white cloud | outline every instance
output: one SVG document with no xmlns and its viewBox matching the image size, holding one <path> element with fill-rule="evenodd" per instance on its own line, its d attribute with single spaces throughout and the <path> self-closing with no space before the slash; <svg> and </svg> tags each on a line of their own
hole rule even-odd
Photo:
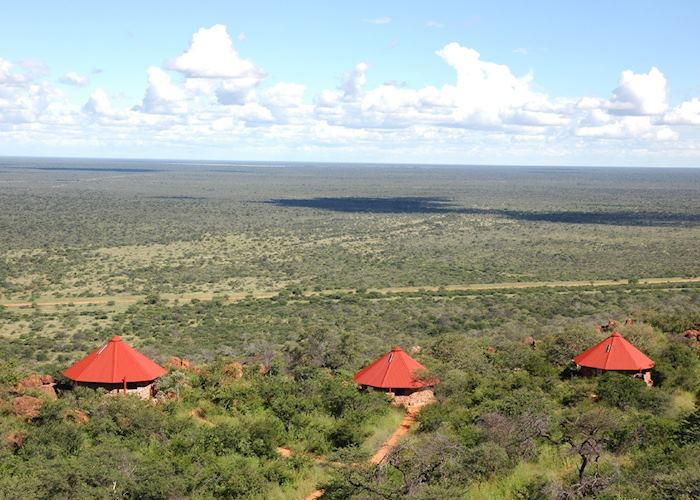
<svg viewBox="0 0 700 500">
<path fill-rule="evenodd" d="M 368 23 L 378 25 L 385 25 L 391 23 L 392 19 L 391 17 L 387 16 L 383 16 L 370 19 L 368 19 L 364 20 Z"/>
<path fill-rule="evenodd" d="M 301 84 L 283 82 L 277 84 L 266 91 L 265 96 L 266 101 L 277 107 L 297 107 L 303 105 L 303 100 L 305 92 L 305 86 Z"/>
<path fill-rule="evenodd" d="M 531 89 L 531 75 L 516 78 L 507 66 L 481 60 L 477 51 L 452 42 L 435 53 L 441 57 L 456 70 L 456 83 L 439 88 L 432 86 L 417 89 L 413 89 L 386 84 L 370 89 L 366 89 L 368 65 L 360 63 L 344 79 L 339 91 L 323 91 L 314 99 L 316 116 L 334 124 L 357 128 L 365 127 L 390 129 L 415 127 L 420 125 L 482 129 L 507 128 L 529 134 L 532 127 L 562 126 L 568 124 L 569 119 L 563 112 L 562 106 L 549 101 L 548 97 Z"/>
<path fill-rule="evenodd" d="M 88 85 L 90 81 L 88 77 L 71 71 L 64 74 L 59 80 L 59 82 L 67 85 L 78 86 L 84 86 Z"/>
<path fill-rule="evenodd" d="M 172 84 L 170 75 L 158 67 L 151 67 L 147 69 L 148 77 L 148 86 L 140 108 L 140 110 L 146 113 L 167 114 L 182 112 L 186 109 L 183 102 L 185 95 L 183 90 Z"/>
<path fill-rule="evenodd" d="M 663 114 L 667 108 L 667 81 L 662 72 L 653 66 L 648 73 L 637 74 L 629 70 L 623 71 L 619 81 L 619 85 L 613 92 L 613 96 L 609 105 L 611 112 L 623 115 L 656 115 Z"/>
<path fill-rule="evenodd" d="M 35 133 L 47 126 L 56 126 L 56 130 L 71 121 L 70 106 L 64 94 L 49 82 L 40 80 L 40 77 L 48 74 L 46 66 L 40 63 L 25 61 L 16 65 L 7 60 L 0 58 L 0 136 L 7 134 L 11 137 L 17 138 L 16 133 L 29 134 Z"/>
<path fill-rule="evenodd" d="M 353 71 L 346 75 L 342 84 L 341 89 L 343 92 L 343 98 L 346 100 L 355 100 L 360 96 L 366 83 L 366 72 L 368 69 L 368 65 L 362 61 L 354 67 Z"/>
<path fill-rule="evenodd" d="M 110 101 L 105 91 L 101 88 L 97 88 L 90 96 L 88 100 L 84 105 L 82 109 L 85 112 L 92 115 L 111 115 L 113 112 Z"/>
<path fill-rule="evenodd" d="M 591 137 L 609 139 L 640 139 L 665 141 L 678 139 L 678 134 L 667 126 L 658 126 L 653 124 L 651 118 L 647 116 L 625 116 L 600 125 L 579 127 L 576 131 L 576 135 L 582 137 Z"/>
<path fill-rule="evenodd" d="M 250 87 L 245 85 L 241 86 L 235 81 L 227 81 L 222 83 L 216 88 L 215 92 L 218 103 L 222 105 L 241 105 L 252 101 L 255 97 L 255 93 L 251 91 Z"/>
<path fill-rule="evenodd" d="M 528 55 L 529 52 L 527 48 L 519 47 L 514 49 L 513 48 L 513 53 L 521 55 Z"/>
<path fill-rule="evenodd" d="M 584 113 L 578 117 L 578 122 L 574 132 L 579 137 L 607 139 L 635 139 L 649 141 L 663 141 L 678 140 L 679 134 L 665 124 L 669 116 L 664 119 L 663 114 L 667 109 L 667 81 L 662 72 L 653 66 L 648 73 L 637 74 L 630 70 L 623 71 L 619 79 L 618 87 L 613 90 L 612 97 L 608 100 L 587 97 L 581 98 L 576 107 Z"/>
<path fill-rule="evenodd" d="M 189 49 L 181 55 L 171 64 L 171 68 L 176 70 L 191 78 L 259 79 L 262 77 L 262 73 L 251 61 L 241 58 L 233 46 L 232 41 L 224 25 L 215 25 L 210 28 L 200 28 L 193 36 Z"/>
<path fill-rule="evenodd" d="M 495 126 L 510 122 L 518 124 L 562 124 L 566 122 L 565 118 L 557 112 L 555 106 L 550 103 L 546 95 L 531 90 L 532 75 L 517 77 L 513 75 L 508 66 L 481 60 L 480 55 L 476 50 L 452 42 L 435 53 L 455 69 L 457 74 L 457 81 L 455 86 L 444 86 L 442 90 L 443 97 L 454 107 L 452 117 L 457 124 L 484 125 Z"/>
<path fill-rule="evenodd" d="M 700 125 L 700 99 L 696 98 L 692 98 L 690 101 L 686 101 L 675 107 L 668 113 L 664 116 L 664 122 L 668 124 L 683 125 Z"/>
<path fill-rule="evenodd" d="M 13 65 L 10 61 L 0 58 L 0 84 L 6 85 L 10 85 L 24 83 L 28 81 L 26 75 L 13 71 Z"/>
<path fill-rule="evenodd" d="M 302 83 L 281 80 L 265 85 L 262 69 L 238 55 L 224 26 L 197 30 L 188 49 L 167 68 L 150 67 L 142 102 L 119 109 L 121 98 L 112 103 L 104 89 L 96 88 L 85 103 L 73 104 L 40 63 L 13 64 L 0 58 L 0 147 L 11 152 L 15 144 L 45 144 L 108 145 L 117 148 L 150 148 L 154 151 L 188 151 L 195 155 L 218 151 L 224 156 L 231 151 L 257 151 L 260 156 L 301 152 L 312 156 L 332 153 L 333 158 L 393 160 L 398 153 L 403 160 L 456 161 L 515 161 L 527 154 L 550 158 L 571 158 L 583 151 L 646 159 L 673 150 L 700 158 L 697 130 L 689 127 L 700 124 L 700 99 L 693 98 L 668 109 L 666 76 L 654 67 L 647 73 L 623 72 L 609 98 L 585 96 L 552 97 L 535 84 L 533 74 L 517 75 L 506 65 L 486 60 L 474 49 L 450 42 L 435 53 L 455 71 L 453 80 L 419 87 L 389 82 L 372 87 L 369 66 L 362 61 L 341 77 L 337 87 L 307 95 L 308 88 Z M 397 82 L 406 75 L 396 74 Z"/>
</svg>

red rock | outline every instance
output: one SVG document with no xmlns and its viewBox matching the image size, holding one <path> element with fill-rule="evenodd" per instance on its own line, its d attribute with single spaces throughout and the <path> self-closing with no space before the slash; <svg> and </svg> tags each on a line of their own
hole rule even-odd
<svg viewBox="0 0 700 500">
<path fill-rule="evenodd" d="M 30 419 L 39 415 L 39 411 L 44 403 L 41 399 L 30 396 L 20 396 L 13 399 L 12 404 L 14 413 L 18 416 Z"/>
<path fill-rule="evenodd" d="M 17 385 L 17 390 L 20 391 L 24 389 L 37 388 L 42 385 L 42 381 L 40 375 L 33 373 L 25 377 L 20 380 Z"/>
<path fill-rule="evenodd" d="M 166 365 L 171 367 L 183 369 L 194 369 L 193 363 L 191 361 L 184 358 L 174 357 L 170 357 L 166 363 Z"/>
<path fill-rule="evenodd" d="M 263 363 L 260 363 L 258 366 L 258 371 L 260 375 L 267 375 L 270 371 L 270 366 L 267 365 Z"/>
<path fill-rule="evenodd" d="M 64 413 L 65 418 L 74 422 L 79 425 L 83 425 L 89 422 L 89 418 L 86 413 L 81 410 L 77 409 L 67 409 Z"/>
<path fill-rule="evenodd" d="M 45 385 L 48 384 L 52 384 L 55 382 L 53 377 L 50 375 L 43 375 L 39 378 L 41 379 L 41 383 Z"/>
<path fill-rule="evenodd" d="M 422 347 L 417 345 L 415 345 L 410 348 L 412 354 L 420 354 L 422 351 Z"/>
<path fill-rule="evenodd" d="M 193 408 L 189 413 L 190 416 L 199 419 L 204 419 L 205 415 L 203 409 L 196 407 L 198 408 Z"/>
<path fill-rule="evenodd" d="M 23 444 L 26 437 L 22 432 L 17 431 L 13 431 L 8 433 L 4 436 L 4 444 L 8 447 L 14 451 L 18 450 Z"/>
<path fill-rule="evenodd" d="M 53 384 L 46 384 L 48 385 L 43 385 L 37 388 L 37 390 L 42 392 L 48 396 L 51 400 L 56 400 L 58 399 Z"/>
<path fill-rule="evenodd" d="M 689 340 L 693 340 L 700 341 L 700 330 L 694 329 L 690 329 L 683 332 L 683 336 Z"/>
<path fill-rule="evenodd" d="M 228 377 L 235 379 L 239 379 L 243 377 L 243 364 L 236 362 L 232 362 L 224 366 L 223 370 L 223 374 Z"/>
</svg>

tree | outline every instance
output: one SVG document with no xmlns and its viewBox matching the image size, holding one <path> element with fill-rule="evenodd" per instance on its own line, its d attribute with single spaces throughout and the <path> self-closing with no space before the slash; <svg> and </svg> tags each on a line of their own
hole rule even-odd
<svg viewBox="0 0 700 500">
<path fill-rule="evenodd" d="M 582 481 L 587 467 L 591 461 L 596 462 L 604 451 L 613 431 L 617 428 L 618 417 L 611 411 L 601 408 L 581 413 L 577 411 L 572 411 L 562 419 L 560 427 L 561 437 L 557 439 L 552 438 L 548 433 L 541 433 L 543 437 L 558 445 L 566 444 L 570 446 L 570 452 L 579 456 L 581 461 L 578 467 L 578 480 Z"/>
<path fill-rule="evenodd" d="M 683 445 L 687 445 L 700 442 L 700 405 L 695 411 L 683 419 L 679 428 L 677 435 L 677 441 Z"/>
<path fill-rule="evenodd" d="M 333 482 L 330 487 L 346 496 L 363 492 L 374 498 L 394 499 L 415 495 L 422 487 L 436 480 L 459 463 L 464 452 L 463 447 L 451 438 L 441 434 L 433 434 L 421 440 L 407 440 L 401 443 L 377 466 L 359 468 L 353 465 L 341 471 L 342 480 Z M 341 498 L 329 490 L 331 498 Z"/>
</svg>

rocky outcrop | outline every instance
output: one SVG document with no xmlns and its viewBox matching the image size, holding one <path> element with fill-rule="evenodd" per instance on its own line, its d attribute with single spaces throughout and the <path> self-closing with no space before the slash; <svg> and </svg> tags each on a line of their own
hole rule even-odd
<svg viewBox="0 0 700 500">
<path fill-rule="evenodd" d="M 185 371 L 189 371 L 197 374 L 201 373 L 201 369 L 195 366 L 192 361 L 184 358 L 176 357 L 170 357 L 165 364 L 166 367 L 173 368 Z"/>
<path fill-rule="evenodd" d="M 19 450 L 22 446 L 25 440 L 26 436 L 25 434 L 19 431 L 11 431 L 5 435 L 3 439 L 3 443 L 5 446 L 13 451 Z"/>
<path fill-rule="evenodd" d="M 54 387 L 55 384 L 46 384 L 48 385 L 43 385 L 35 389 L 47 395 L 48 398 L 52 400 L 56 400 L 58 399 L 57 394 Z"/>
<path fill-rule="evenodd" d="M 33 373 L 19 380 L 16 387 L 16 392 L 22 392 L 27 389 L 31 389 L 40 387 L 43 385 L 42 378 L 37 373 Z"/>
<path fill-rule="evenodd" d="M 690 340 L 694 340 L 700 342 L 700 330 L 696 329 L 690 329 L 685 331 L 684 331 L 682 335 L 687 339 Z"/>
<path fill-rule="evenodd" d="M 15 392 L 19 394 L 24 394 L 28 392 L 35 391 L 41 392 L 47 395 L 52 400 L 57 400 L 57 395 L 54 388 L 55 384 L 53 377 L 50 375 L 40 375 L 33 373 L 21 379 L 20 379 L 15 388 Z"/>
<path fill-rule="evenodd" d="M 243 377 L 243 372 L 244 368 L 242 364 L 237 362 L 232 362 L 224 365 L 223 372 L 224 378 L 229 379 L 237 380 Z"/>
<path fill-rule="evenodd" d="M 38 416 L 40 410 L 44 403 L 41 399 L 31 396 L 24 395 L 16 397 L 12 401 L 12 407 L 15 414 L 19 417 L 24 418 L 29 420 Z"/>
<path fill-rule="evenodd" d="M 77 424 L 78 425 L 84 425 L 89 422 L 89 418 L 86 413 L 81 410 L 77 409 L 66 409 L 64 412 L 64 418 Z"/>
</svg>

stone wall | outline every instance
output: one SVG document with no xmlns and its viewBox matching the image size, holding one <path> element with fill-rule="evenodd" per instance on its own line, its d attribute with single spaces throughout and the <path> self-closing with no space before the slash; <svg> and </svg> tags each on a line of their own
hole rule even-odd
<svg viewBox="0 0 700 500">
<path fill-rule="evenodd" d="M 406 408 L 408 410 L 417 409 L 422 407 L 435 401 L 434 393 L 432 389 L 424 389 L 414 392 L 409 395 L 401 396 L 393 395 L 393 393 L 388 393 L 393 399 L 392 405 L 399 406 Z"/>
</svg>

